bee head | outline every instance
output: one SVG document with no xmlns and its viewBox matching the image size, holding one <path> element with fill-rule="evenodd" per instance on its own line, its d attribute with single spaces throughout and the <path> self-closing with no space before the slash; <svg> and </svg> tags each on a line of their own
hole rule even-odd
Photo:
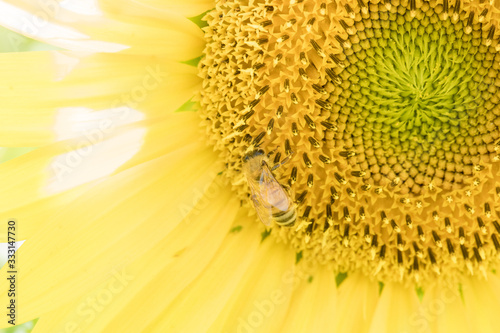
<svg viewBox="0 0 500 333">
<path fill-rule="evenodd" d="M 249 160 L 258 156 L 264 155 L 266 153 L 261 149 L 255 149 L 244 156 L 243 159 L 244 162 L 248 162 Z"/>
</svg>

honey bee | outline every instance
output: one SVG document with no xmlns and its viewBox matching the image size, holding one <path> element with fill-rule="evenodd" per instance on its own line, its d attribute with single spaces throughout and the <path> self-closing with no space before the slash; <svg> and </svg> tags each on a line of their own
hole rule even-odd
<svg viewBox="0 0 500 333">
<path fill-rule="evenodd" d="M 296 207 L 286 188 L 277 181 L 272 172 L 274 170 L 283 164 L 289 159 L 291 155 L 287 156 L 282 162 L 270 168 L 267 163 L 269 158 L 262 149 L 256 149 L 245 156 L 244 159 L 243 169 L 251 192 L 251 198 L 260 220 L 268 227 L 273 220 L 279 225 L 288 227 L 293 226 L 297 218 Z"/>
</svg>

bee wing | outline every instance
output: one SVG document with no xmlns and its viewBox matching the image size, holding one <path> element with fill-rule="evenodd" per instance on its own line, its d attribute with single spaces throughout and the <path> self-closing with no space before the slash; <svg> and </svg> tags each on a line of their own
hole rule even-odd
<svg viewBox="0 0 500 333">
<path fill-rule="evenodd" d="M 292 203 L 289 196 L 285 190 L 281 185 L 275 178 L 272 173 L 267 164 L 264 163 L 262 167 L 263 169 L 261 174 L 260 183 L 260 192 L 262 199 L 270 205 L 270 207 L 274 207 L 282 211 L 288 211 Z"/>
<path fill-rule="evenodd" d="M 260 181 L 257 181 L 252 175 L 250 171 L 246 168 L 246 176 L 247 182 L 251 191 L 251 195 L 250 197 L 253 203 L 255 209 L 259 218 L 265 226 L 270 226 L 272 221 L 272 207 L 268 203 L 263 201 L 263 199 L 260 195 Z"/>
<path fill-rule="evenodd" d="M 260 199 L 258 195 L 254 194 L 251 197 L 252 200 L 256 211 L 259 218 L 265 226 L 270 226 L 272 221 L 272 209 L 270 206 L 266 206 L 264 202 Z"/>
</svg>

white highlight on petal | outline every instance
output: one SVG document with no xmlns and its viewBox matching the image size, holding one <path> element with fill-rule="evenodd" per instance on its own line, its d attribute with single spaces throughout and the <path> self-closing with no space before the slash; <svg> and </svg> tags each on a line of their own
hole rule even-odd
<svg viewBox="0 0 500 333">
<path fill-rule="evenodd" d="M 9 247 L 9 243 L 0 243 L 0 267 L 1 267 L 7 262 L 9 253 L 8 254 Z M 20 241 L 15 242 L 15 251 L 17 251 L 21 246 L 24 242 L 24 240 Z M 16 259 L 16 263 L 18 262 Z M 18 268 L 17 266 L 16 269 Z"/>
<path fill-rule="evenodd" d="M 103 41 L 87 40 L 82 40 L 60 39 L 52 39 L 53 44 L 63 44 L 67 48 L 71 45 L 70 49 L 75 51 L 90 52 L 103 52 L 112 53 L 121 51 L 130 48 L 130 46 L 125 45 L 117 43 L 107 42 Z"/>
<path fill-rule="evenodd" d="M 145 119 L 144 114 L 137 110 L 126 106 L 118 107 L 96 111 L 90 108 L 84 107 L 68 107 L 60 108 L 56 117 L 56 122 L 54 128 L 56 134 L 57 140 L 64 140 L 81 136 L 87 136 L 96 131 L 100 131 L 104 133 L 109 133 L 113 128 Z"/>
<path fill-rule="evenodd" d="M 63 13 L 58 13 L 63 9 L 57 3 L 48 5 L 41 5 L 40 9 L 32 13 L 21 9 L 6 2 L 0 1 L 0 24 L 12 30 L 22 33 L 22 34 L 51 42 L 56 45 L 60 45 L 71 46 L 73 50 L 79 51 L 96 52 L 118 52 L 122 50 L 130 48 L 130 46 L 111 42 L 92 40 L 89 36 L 74 29 L 51 22 L 59 14 L 64 17 Z"/>
<path fill-rule="evenodd" d="M 136 154 L 141 149 L 146 131 L 144 128 L 136 128 L 93 145 L 84 146 L 89 142 L 83 138 L 81 148 L 57 156 L 49 166 L 49 173 L 50 177 L 46 189 L 49 194 L 55 194 L 112 174 L 116 170 Z"/>
<path fill-rule="evenodd" d="M 100 16 L 104 14 L 100 9 L 97 0 L 89 0 L 85 1 L 79 0 L 64 0 L 58 3 L 61 7 L 78 14 L 93 16 Z"/>
<path fill-rule="evenodd" d="M 55 81 L 59 81 L 65 78 L 80 62 L 80 58 L 70 55 L 64 52 L 54 51 L 52 54 L 54 58 L 54 63 L 56 64 L 55 69 Z"/>
<path fill-rule="evenodd" d="M 126 107 L 121 107 L 96 111 L 84 107 L 62 108 L 57 118 L 55 128 L 58 140 L 80 138 L 81 143 L 77 141 L 77 149 L 57 156 L 49 165 L 48 173 L 49 179 L 45 190 L 50 194 L 55 194 L 109 175 L 134 156 L 142 147 L 146 133 L 146 129 L 141 127 L 132 129 L 122 133 L 113 135 L 117 127 L 144 119 L 144 114 L 134 109 Z"/>
<path fill-rule="evenodd" d="M 48 7 L 44 9 L 40 8 L 40 10 L 34 13 L 27 12 L 19 8 L 4 2 L 0 2 L 0 11 L 3 15 L 0 15 L 0 21 L 3 25 L 26 34 L 46 39 L 62 38 L 79 39 L 88 39 L 89 37 L 75 30 L 49 22 L 50 18 L 55 16 L 59 8 L 58 6 Z"/>
</svg>

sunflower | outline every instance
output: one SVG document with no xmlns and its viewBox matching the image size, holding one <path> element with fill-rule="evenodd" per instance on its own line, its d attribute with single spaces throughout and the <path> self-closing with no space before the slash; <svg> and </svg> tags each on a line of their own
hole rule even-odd
<svg viewBox="0 0 500 333">
<path fill-rule="evenodd" d="M 467 332 L 496 332 L 500 297 L 500 278 L 497 273 L 500 245 L 498 164 L 500 99 L 498 5 L 484 1 L 356 0 L 218 1 L 49 1 L 0 1 L 0 25 L 63 50 L 1 54 L 2 92 L 0 147 L 40 147 L 0 165 L 1 219 L 17 221 L 16 239 L 27 239 L 15 255 L 18 259 L 16 324 L 39 317 L 34 332 Z M 288 206 L 267 205 L 271 185 Z M 1 278 L 0 304 L 9 304 L 9 281 Z M 250 178 L 249 162 L 257 157 L 263 161 L 253 165 L 259 179 Z M 268 183 L 260 180 L 266 172 Z"/>
</svg>

